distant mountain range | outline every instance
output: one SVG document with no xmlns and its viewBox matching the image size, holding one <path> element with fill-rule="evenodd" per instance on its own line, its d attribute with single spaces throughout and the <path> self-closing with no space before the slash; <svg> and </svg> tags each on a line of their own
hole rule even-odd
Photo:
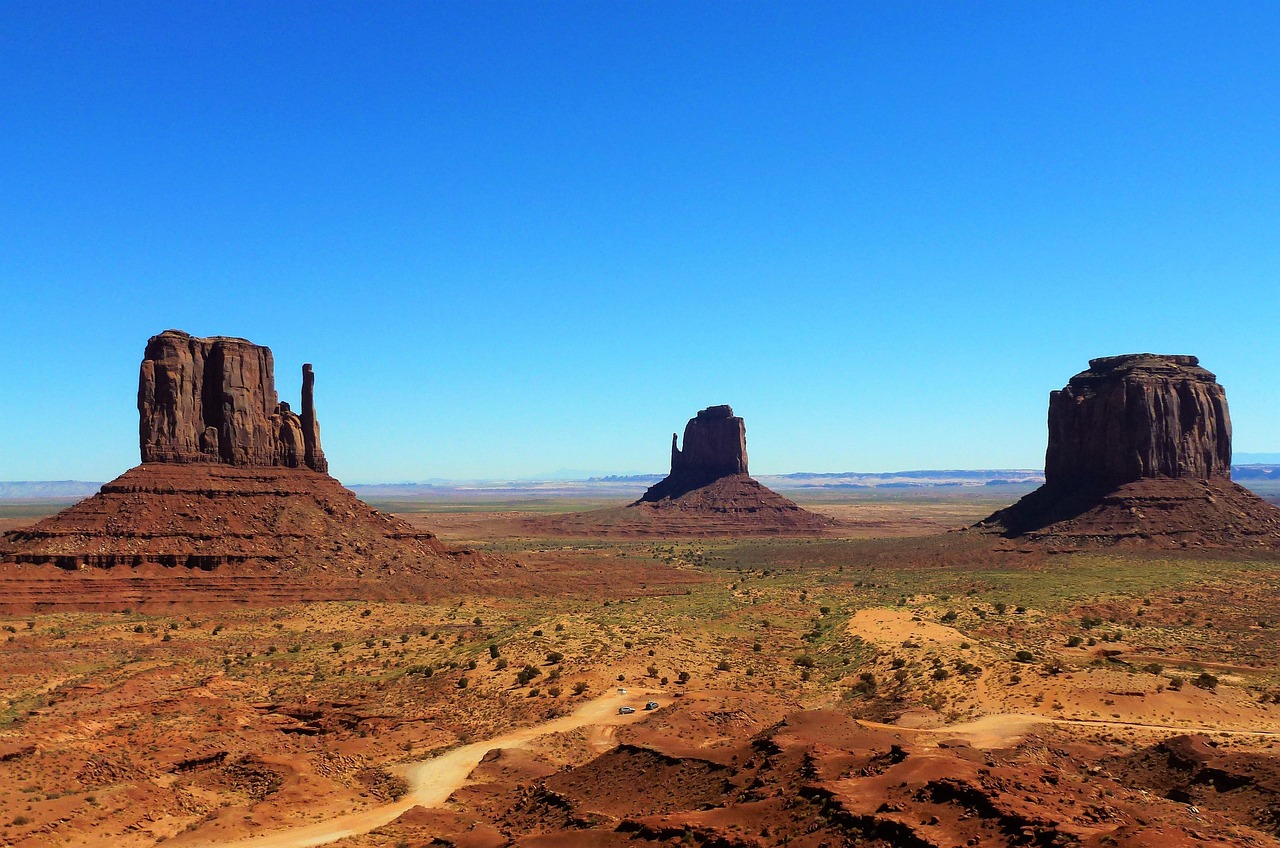
<svg viewBox="0 0 1280 848">
<path fill-rule="evenodd" d="M 460 498 L 496 499 L 519 497 L 629 496 L 641 493 L 665 475 L 645 474 L 596 476 L 580 479 L 458 481 L 437 479 L 431 481 L 382 484 L 351 484 L 347 487 L 363 498 L 373 500 L 455 499 Z M 1044 482 L 1043 472 L 1029 469 L 951 470 L 926 469 L 891 472 L 799 472 L 777 475 L 755 475 L 765 486 L 784 491 L 807 491 L 865 489 L 920 489 L 1004 486 L 1032 487 Z M 0 482 L 0 501 L 75 501 L 96 493 L 102 483 L 70 480 L 66 481 L 22 481 Z M 1242 454 L 1244 458 L 1276 456 L 1276 463 L 1242 463 L 1233 465 L 1233 477 L 1243 482 L 1255 483 L 1280 482 L 1280 454 Z"/>
<path fill-rule="evenodd" d="M 0 500 L 77 500 L 95 494 L 103 483 L 69 480 L 67 481 L 26 481 L 0 482 Z"/>
</svg>

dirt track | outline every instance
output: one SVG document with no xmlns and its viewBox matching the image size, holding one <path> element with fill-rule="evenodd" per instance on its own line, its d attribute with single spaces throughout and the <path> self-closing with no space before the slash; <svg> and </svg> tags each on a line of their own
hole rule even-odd
<svg viewBox="0 0 1280 848">
<path fill-rule="evenodd" d="M 569 715 L 534 726 L 518 729 L 494 738 L 466 745 L 434 758 L 408 764 L 397 769 L 409 782 L 409 791 L 397 801 L 354 813 L 338 816 L 322 822 L 228 842 L 202 842 L 196 844 L 223 846 L 227 848 L 308 848 L 370 831 L 392 821 L 415 806 L 432 807 L 442 804 L 453 792 L 464 784 L 468 776 L 488 751 L 497 748 L 520 747 L 543 735 L 564 732 L 587 726 L 610 727 L 642 720 L 649 714 L 638 709 L 647 700 L 656 700 L 664 706 L 669 702 L 669 695 L 631 689 L 626 695 L 614 692 L 586 702 Z M 637 707 L 638 712 L 631 716 L 618 715 L 618 708 L 626 703 Z M 599 738 L 611 738 L 611 734 L 601 734 Z"/>
</svg>

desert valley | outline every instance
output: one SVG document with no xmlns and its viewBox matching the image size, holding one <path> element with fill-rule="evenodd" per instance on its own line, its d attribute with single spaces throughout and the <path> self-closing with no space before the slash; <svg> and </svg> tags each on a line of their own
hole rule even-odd
<svg viewBox="0 0 1280 848">
<path fill-rule="evenodd" d="M 845 2 L 838 0 L 217 0 L 4 0 L 0 29 L 0 848 L 1280 848 L 1280 228 L 1279 3 Z"/>
<path fill-rule="evenodd" d="M 1231 431 L 1224 390 L 1193 357 L 1140 355 L 1100 359 L 1051 396 L 1044 484 L 1009 506 L 1005 485 L 925 489 L 795 488 L 793 501 L 749 477 L 744 421 L 725 405 L 701 410 L 672 444 L 670 474 L 627 501 L 563 495 L 543 501 L 407 496 L 368 506 L 326 473 L 312 368 L 305 366 L 301 415 L 277 399 L 271 350 L 246 341 L 166 331 L 147 342 L 139 385 L 141 463 L 81 502 L 43 518 L 39 501 L 7 504 L 0 571 L 4 663 L 0 720 L 0 845 L 19 846 L 624 846 L 1280 845 L 1280 614 L 1280 508 L 1231 480 Z"/>
</svg>

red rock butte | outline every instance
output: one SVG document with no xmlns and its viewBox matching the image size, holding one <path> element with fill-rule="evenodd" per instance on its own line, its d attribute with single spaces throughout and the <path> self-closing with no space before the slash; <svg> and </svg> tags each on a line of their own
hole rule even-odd
<svg viewBox="0 0 1280 848">
<path fill-rule="evenodd" d="M 553 531 L 574 534 L 622 536 L 803 535 L 833 529 L 835 520 L 804 509 L 748 476 L 745 424 L 727 404 L 702 409 L 685 427 L 683 449 L 673 433 L 670 474 L 645 492 L 640 499 L 627 506 L 535 520 L 530 525 L 539 532 Z"/>
<path fill-rule="evenodd" d="M 434 535 L 368 506 L 328 474 L 314 402 L 314 371 L 304 365 L 301 415 L 277 399 L 271 350 L 240 338 L 199 338 L 171 329 L 149 339 L 140 370 L 138 401 L 142 463 L 104 486 L 95 495 L 36 525 L 0 536 L 0 558 L 9 606 L 73 605 L 92 608 L 144 603 L 168 592 L 199 595 L 204 602 L 266 603 L 351 596 L 358 583 L 360 597 L 392 596 L 424 582 L 456 580 L 479 561 L 473 553 L 448 551 Z M 371 595 L 369 580 L 379 585 Z"/>
<path fill-rule="evenodd" d="M 1224 389 L 1194 356 L 1143 353 L 1092 359 L 1089 369 L 1072 377 L 1067 386 L 1050 394 L 1044 485 L 1012 506 L 997 512 L 977 526 L 1010 536 L 1070 547 L 1085 544 L 1132 544 L 1162 546 L 1280 546 L 1280 511 L 1231 480 L 1231 423 Z"/>
</svg>

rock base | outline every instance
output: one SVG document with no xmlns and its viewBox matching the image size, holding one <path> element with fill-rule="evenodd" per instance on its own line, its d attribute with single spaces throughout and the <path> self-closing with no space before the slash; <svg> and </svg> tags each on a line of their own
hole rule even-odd
<svg viewBox="0 0 1280 848">
<path fill-rule="evenodd" d="M 1104 492 L 1045 484 L 1010 507 L 1000 510 L 977 525 L 977 529 L 1050 547 L 1063 549 L 1114 545 L 1151 548 L 1219 547 L 1280 549 L 1280 510 L 1248 490 L 1228 480 L 1153 478 L 1134 481 Z"/>
</svg>

